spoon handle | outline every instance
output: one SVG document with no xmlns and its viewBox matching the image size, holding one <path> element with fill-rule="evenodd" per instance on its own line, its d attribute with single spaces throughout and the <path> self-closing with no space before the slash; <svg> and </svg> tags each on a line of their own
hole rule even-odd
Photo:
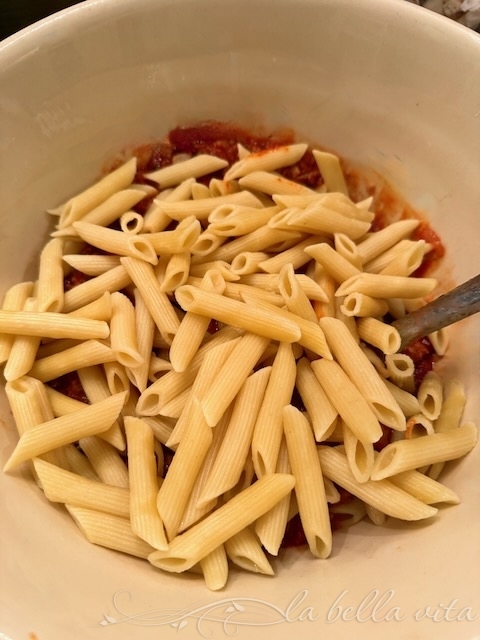
<svg viewBox="0 0 480 640">
<path fill-rule="evenodd" d="M 399 332 L 402 340 L 400 350 L 407 346 L 412 342 L 417 339 L 470 316 L 480 311 L 480 274 L 417 310 L 391 323 Z"/>
</svg>

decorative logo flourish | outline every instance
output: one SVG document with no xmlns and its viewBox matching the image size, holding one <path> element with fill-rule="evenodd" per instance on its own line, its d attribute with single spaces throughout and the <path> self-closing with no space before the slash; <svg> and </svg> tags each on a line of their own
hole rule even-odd
<svg viewBox="0 0 480 640">
<path fill-rule="evenodd" d="M 228 598 L 206 603 L 198 603 L 182 609 L 173 609 L 153 610 L 132 614 L 125 613 L 121 605 L 122 599 L 130 603 L 134 602 L 131 591 L 123 590 L 117 592 L 113 598 L 113 604 L 120 617 L 103 614 L 103 619 L 96 624 L 100 626 L 107 626 L 123 624 L 132 624 L 142 626 L 163 626 L 168 625 L 179 632 L 189 624 L 194 624 L 202 637 L 209 638 L 215 636 L 215 625 L 220 626 L 226 636 L 235 636 L 241 626 L 267 626 L 302 621 L 316 621 L 319 616 L 315 615 L 312 607 L 301 607 L 308 594 L 307 590 L 302 591 L 294 597 L 285 610 L 269 602 L 253 598 Z"/>
</svg>

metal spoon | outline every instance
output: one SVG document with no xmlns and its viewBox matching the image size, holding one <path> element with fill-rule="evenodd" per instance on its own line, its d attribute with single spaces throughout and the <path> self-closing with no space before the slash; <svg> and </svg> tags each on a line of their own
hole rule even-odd
<svg viewBox="0 0 480 640">
<path fill-rule="evenodd" d="M 417 339 L 468 317 L 480 311 L 480 274 L 419 309 L 391 323 L 399 332 L 402 340 L 400 350 L 404 348 Z"/>
</svg>

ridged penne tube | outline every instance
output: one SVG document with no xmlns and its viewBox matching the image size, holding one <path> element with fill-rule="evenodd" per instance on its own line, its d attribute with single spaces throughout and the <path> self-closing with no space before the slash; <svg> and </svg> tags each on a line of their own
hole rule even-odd
<svg viewBox="0 0 480 640">
<path fill-rule="evenodd" d="M 125 463 L 119 454 L 116 448 L 98 436 L 89 436 L 79 440 L 79 446 L 84 452 L 100 480 L 108 485 L 129 488 L 129 474 Z"/>
<path fill-rule="evenodd" d="M 362 343 L 361 342 L 360 346 L 363 352 L 374 367 L 380 376 L 385 379 L 389 377 L 389 373 L 382 358 L 378 354 L 378 353 L 371 348 Z"/>
<path fill-rule="evenodd" d="M 0 332 L 15 335 L 22 335 L 56 339 L 63 338 L 72 338 L 80 340 L 99 339 L 106 339 L 110 334 L 107 322 L 71 316 L 56 312 L 20 311 L 0 310 Z"/>
<path fill-rule="evenodd" d="M 133 533 L 128 519 L 100 512 L 93 509 L 87 509 L 73 505 L 67 504 L 66 507 L 72 517 L 88 541 L 94 544 L 142 558 L 147 558 L 154 548 Z"/>
<path fill-rule="evenodd" d="M 97 207 L 82 217 L 82 221 L 101 226 L 106 227 L 110 226 L 113 222 L 121 218 L 124 214 L 128 212 L 146 196 L 146 192 L 139 188 L 143 185 L 133 185 L 128 189 L 121 190 L 111 196 Z"/>
<path fill-rule="evenodd" d="M 155 182 L 163 189 L 178 185 L 189 178 L 197 178 L 227 167 L 229 163 L 220 158 L 211 155 L 201 154 L 184 161 L 178 162 L 150 173 L 145 174 L 147 178 Z"/>
<path fill-rule="evenodd" d="M 213 591 L 222 589 L 226 584 L 228 577 L 228 561 L 224 545 L 220 545 L 200 561 L 201 568 L 207 588 Z"/>
<path fill-rule="evenodd" d="M 358 244 L 358 249 L 359 255 L 364 265 L 368 263 L 401 240 L 406 237 L 408 237 L 419 224 L 420 220 L 408 219 L 395 222 L 377 232 L 373 233 L 367 238 Z"/>
<path fill-rule="evenodd" d="M 168 254 L 169 255 L 192 249 L 199 238 L 201 233 L 201 226 L 198 220 L 192 216 L 188 216 L 177 225 L 175 229 L 168 231 L 161 231 L 154 233 L 142 234 L 150 243 L 158 255 Z"/>
<path fill-rule="evenodd" d="M 264 171 L 254 171 L 238 180 L 241 187 L 249 189 L 270 195 L 276 194 L 291 195 L 311 194 L 312 190 L 296 182 L 287 179 L 277 174 Z"/>
<path fill-rule="evenodd" d="M 328 192 L 339 192 L 348 196 L 348 190 L 339 159 L 336 155 L 323 151 L 313 150 L 313 155 Z"/>
<path fill-rule="evenodd" d="M 274 575 L 274 571 L 267 558 L 255 533 L 248 527 L 244 529 L 225 541 L 224 545 L 228 558 L 236 565 L 245 570 L 266 575 Z"/>
<path fill-rule="evenodd" d="M 300 143 L 298 144 L 287 145 L 252 153 L 232 165 L 225 174 L 224 179 L 228 181 L 235 180 L 255 171 L 274 171 L 280 168 L 294 164 L 299 161 L 309 145 Z"/>
<path fill-rule="evenodd" d="M 239 191 L 238 183 L 235 181 L 229 181 L 221 180 L 217 178 L 212 178 L 210 181 L 208 187 L 213 197 L 218 196 L 225 195 Z"/>
<path fill-rule="evenodd" d="M 9 470 L 23 461 L 39 456 L 49 451 L 91 435 L 96 435 L 107 430 L 117 418 L 125 400 L 125 394 L 118 394 L 94 405 L 88 405 L 79 411 L 36 425 L 22 434 L 13 452 L 5 465 L 4 470 Z"/>
<path fill-rule="evenodd" d="M 211 318 L 191 312 L 187 311 L 181 322 L 177 332 L 174 337 L 169 352 L 169 357 L 174 370 L 180 372 L 185 370 L 198 350 L 208 328 Z M 202 280 L 200 287 L 203 290 L 216 292 L 222 294 L 225 288 L 225 282 L 218 271 L 213 270 L 206 273 Z"/>
<path fill-rule="evenodd" d="M 239 280 L 240 276 L 233 273 L 228 262 L 216 260 L 218 261 L 204 262 L 190 267 L 189 274 L 189 278 L 201 278 L 209 271 L 214 270 L 218 271 L 225 281 L 229 281 L 234 282 Z M 188 283 L 192 283 L 189 280 Z"/>
<path fill-rule="evenodd" d="M 342 418 L 358 439 L 366 444 L 376 442 L 382 435 L 381 427 L 373 411 L 363 396 L 338 363 L 324 359 L 311 362 L 312 369 L 328 397 Z"/>
<path fill-rule="evenodd" d="M 54 312 L 59 312 L 63 310 L 64 292 L 63 248 L 63 240 L 59 239 L 51 239 L 45 246 L 40 255 L 38 280 L 36 286 L 37 310 L 41 312 L 47 311 Z"/>
<path fill-rule="evenodd" d="M 311 422 L 316 441 L 320 442 L 331 434 L 337 423 L 338 413 L 328 398 L 316 377 L 312 369 L 308 359 L 304 357 L 297 361 L 296 386 Z"/>
<path fill-rule="evenodd" d="M 170 361 L 165 359 L 156 357 L 152 355 L 149 362 L 148 369 L 148 380 L 154 382 L 164 375 L 167 371 L 171 371 L 173 369 L 172 365 Z M 146 387 L 143 387 L 142 392 L 144 391 Z M 136 383 L 132 380 L 131 380 L 134 385 Z M 128 375 L 128 369 L 127 372 Z"/>
<path fill-rule="evenodd" d="M 311 553 L 319 558 L 325 558 L 330 555 L 332 544 L 332 535 L 327 502 L 323 482 L 322 470 L 313 435 L 311 428 L 307 420 L 300 411 L 290 404 L 282 409 L 285 436 L 292 473 L 295 478 L 295 494 L 297 499 L 302 525 Z"/>
<path fill-rule="evenodd" d="M 343 439 L 346 455 L 352 472 L 357 482 L 365 482 L 370 478 L 374 463 L 374 451 L 372 443 L 364 444 L 356 437 L 348 426 L 343 424 Z"/>
<path fill-rule="evenodd" d="M 362 271 L 362 263 L 358 253 L 357 246 L 353 240 L 344 234 L 340 233 L 336 233 L 334 236 L 334 243 L 335 251 L 360 271 Z"/>
<path fill-rule="evenodd" d="M 276 254 L 259 264 L 260 269 L 268 273 L 279 273 L 285 264 L 291 264 L 294 269 L 298 269 L 305 264 L 310 261 L 310 257 L 307 251 L 308 247 L 322 240 L 321 236 L 310 236 L 284 251 L 276 253 Z"/>
<path fill-rule="evenodd" d="M 295 480 L 293 476 L 286 474 L 271 474 L 262 478 L 235 496 L 229 501 L 186 532 L 176 537 L 171 543 L 168 551 L 156 551 L 149 555 L 149 561 L 155 566 L 165 570 L 178 573 L 187 570 L 231 537 L 245 528 L 266 512 L 291 491 L 295 484 Z"/>
<path fill-rule="evenodd" d="M 232 272 L 240 276 L 248 274 L 253 274 L 259 271 L 259 263 L 267 259 L 270 255 L 265 252 L 250 252 L 246 251 L 239 254 L 232 260 L 231 267 Z"/>
<path fill-rule="evenodd" d="M 410 244 L 403 250 L 398 252 L 398 253 L 379 273 L 383 275 L 408 276 L 418 269 L 422 263 L 425 253 L 425 241 L 421 243 L 414 243 Z"/>
<path fill-rule="evenodd" d="M 100 275 L 74 287 L 65 293 L 63 313 L 67 314 L 80 308 L 96 300 L 106 292 L 112 292 L 120 290 L 129 285 L 131 281 L 130 277 L 123 264 Z"/>
<path fill-rule="evenodd" d="M 444 503 L 459 504 L 460 500 L 456 493 L 447 487 L 422 473 L 415 470 L 405 471 L 396 475 L 389 477 L 389 481 L 412 495 L 426 504 L 433 504 Z"/>
<path fill-rule="evenodd" d="M 150 264 L 156 265 L 158 261 L 157 255 L 155 250 L 148 238 L 145 234 L 135 235 L 126 234 L 122 231 L 119 231 L 86 222 L 81 221 L 73 223 L 75 230 L 81 238 L 90 244 L 107 252 L 123 256 L 127 256 L 145 261 Z"/>
<path fill-rule="evenodd" d="M 134 211 L 128 211 L 121 215 L 120 220 L 120 227 L 121 231 L 125 233 L 134 235 L 138 234 L 142 231 L 144 224 L 144 219 L 142 215 Z"/>
<path fill-rule="evenodd" d="M 377 509 L 365 503 L 365 508 L 367 517 L 369 518 L 371 522 L 377 526 L 384 526 L 386 519 L 386 515 Z"/>
<path fill-rule="evenodd" d="M 248 285 L 253 286 L 270 291 L 279 291 L 279 274 L 254 273 L 242 276 L 241 281 L 240 282 Z M 311 300 L 319 300 L 323 302 L 326 302 L 328 298 L 320 285 L 313 279 L 307 275 L 302 273 L 296 273 L 295 276 L 298 282 L 310 301 Z"/>
<path fill-rule="evenodd" d="M 262 202 L 252 193 L 248 191 L 239 191 L 239 192 L 213 198 L 205 198 L 198 200 L 189 200 L 179 203 L 173 203 L 165 201 L 157 201 L 158 206 L 173 220 L 183 220 L 188 217 L 193 216 L 198 220 L 205 221 L 216 207 L 226 204 L 236 204 L 245 206 L 262 208 Z"/>
<path fill-rule="evenodd" d="M 348 279 L 342 283 L 335 294 L 337 296 L 343 296 L 355 292 L 363 293 L 378 298 L 413 298 L 424 297 L 433 291 L 437 283 L 436 279 L 430 278 L 412 278 L 401 276 L 395 276 L 366 273 L 362 273 Z"/>
<path fill-rule="evenodd" d="M 1 309 L 7 311 L 18 311 L 23 310 L 24 305 L 28 297 L 32 296 L 33 290 L 33 282 L 22 282 L 11 287 L 5 294 Z M 0 332 L 0 365 L 7 361 L 14 339 L 14 335 L 10 334 L 5 334 Z"/>
<path fill-rule="evenodd" d="M 214 218 L 217 208 L 210 214 L 209 219 L 211 231 L 221 236 L 233 237 L 246 235 L 267 224 L 272 217 L 279 212 L 280 208 L 277 206 L 266 207 L 261 209 L 242 206 L 235 206 L 228 216 L 221 218 L 219 216 Z"/>
<path fill-rule="evenodd" d="M 115 360 L 115 355 L 110 347 L 96 340 L 88 340 L 56 354 L 37 360 L 31 370 L 30 375 L 37 378 L 43 382 L 46 382 L 70 372 L 89 366 L 100 364 Z"/>
<path fill-rule="evenodd" d="M 367 233 L 371 223 L 341 214 L 322 200 L 311 203 L 306 209 L 293 212 L 288 218 L 287 223 L 288 228 L 306 233 L 319 234 L 327 234 L 331 236 L 337 233 L 342 233 L 353 240 L 357 240 Z M 351 205 L 355 210 L 355 206 L 353 202 Z"/>
<path fill-rule="evenodd" d="M 92 480 L 99 481 L 99 479 L 90 462 L 84 454 L 80 452 L 78 448 L 73 444 L 63 446 L 62 450 L 66 463 L 67 470 Z M 46 459 L 44 456 L 42 459 Z"/>
<path fill-rule="evenodd" d="M 415 395 L 414 395 L 385 379 L 384 382 L 390 392 L 398 404 L 405 416 L 408 417 L 420 413 L 420 405 Z"/>
<path fill-rule="evenodd" d="M 235 397 L 269 343 L 269 339 L 252 333 L 248 333 L 241 337 L 219 371 L 212 383 L 212 387 L 202 400 L 202 410 L 207 424 L 212 427 L 217 424 L 228 407 Z"/>
<path fill-rule="evenodd" d="M 123 294 L 119 292 L 115 292 L 111 295 L 112 307 L 112 316 L 110 324 L 111 333 L 110 338 L 111 347 L 115 356 L 119 363 L 126 367 L 132 368 L 141 366 L 144 361 L 138 349 L 135 313 L 134 307 L 128 298 Z"/>
<path fill-rule="evenodd" d="M 200 234 L 191 249 L 192 257 L 192 264 L 201 264 L 203 260 L 210 256 L 210 254 L 216 254 L 216 251 L 227 241 L 227 237 L 220 236 L 215 233 L 209 228 L 208 228 Z"/>
<path fill-rule="evenodd" d="M 136 366 L 127 368 L 127 374 L 131 382 L 138 388 L 141 393 L 146 389 L 151 372 L 152 360 L 153 340 L 155 324 L 146 304 L 138 289 L 134 289 L 134 296 L 135 304 L 134 308 L 136 341 L 137 345 L 138 353 L 142 359 L 142 363 Z"/>
<path fill-rule="evenodd" d="M 407 425 L 405 435 L 405 439 L 413 438 L 425 435 L 432 435 L 434 432 L 434 428 L 431 420 L 428 419 L 424 414 L 420 413 L 412 416 L 407 420 Z"/>
<path fill-rule="evenodd" d="M 281 269 L 279 275 L 279 291 L 285 302 L 288 311 L 310 321 L 317 322 L 317 318 L 310 301 L 297 280 L 295 276 L 294 268 L 292 264 L 286 264 Z"/>
<path fill-rule="evenodd" d="M 198 502 L 200 507 L 230 490 L 239 482 L 249 451 L 256 419 L 260 408 L 271 371 L 271 367 L 264 367 L 248 377 L 236 397 L 232 415 L 229 422 L 226 433 Z"/>
<path fill-rule="evenodd" d="M 415 384 L 414 380 L 415 366 L 411 357 L 405 354 L 395 353 L 396 354 L 386 355 L 385 359 L 385 363 L 391 381 L 404 390 L 410 393 L 414 391 Z"/>
<path fill-rule="evenodd" d="M 452 460 L 463 456 L 473 448 L 477 440 L 477 429 L 472 423 L 467 424 L 443 433 L 437 433 L 412 439 L 393 442 L 386 446 L 377 456 L 372 474 L 372 479 L 380 480 L 411 469 L 417 469 L 426 465 Z"/>
<path fill-rule="evenodd" d="M 136 158 L 132 158 L 115 170 L 88 188 L 72 198 L 62 206 L 59 219 L 58 228 L 62 228 L 70 225 L 84 216 L 104 202 L 112 195 L 132 184 L 136 172 L 137 162 Z"/>
<path fill-rule="evenodd" d="M 443 400 L 443 384 L 439 375 L 433 371 L 429 371 L 423 379 L 418 389 L 417 398 L 419 402 L 421 411 L 429 420 L 436 420 L 439 416 L 441 412 Z"/>
<path fill-rule="evenodd" d="M 328 244 L 324 242 L 319 244 L 314 244 L 308 247 L 305 252 L 323 266 L 326 271 L 340 284 L 351 277 L 361 273 L 359 269 L 337 252 Z"/>
<path fill-rule="evenodd" d="M 213 196 L 210 192 L 209 187 L 203 184 L 196 182 L 192 184 L 192 199 L 195 200 L 210 198 Z"/>
<path fill-rule="evenodd" d="M 373 298 L 361 293 L 355 292 L 345 296 L 344 300 L 341 306 L 341 310 L 346 316 L 357 317 L 368 317 L 379 318 L 385 315 L 389 309 L 388 303 L 384 300 L 377 298 Z"/>
<path fill-rule="evenodd" d="M 159 282 L 152 266 L 141 260 L 126 257 L 122 259 L 122 264 L 129 274 L 132 280 L 142 296 L 146 305 L 152 316 L 156 325 L 161 333 L 167 340 L 170 344 L 181 322 L 180 321 L 173 308 L 168 296 L 162 290 Z"/>
<path fill-rule="evenodd" d="M 36 358 L 41 339 L 40 337 L 24 335 L 16 335 L 11 347 L 7 362 L 6 362 L 3 373 L 5 380 L 10 381 L 14 380 L 28 373 L 32 367 Z M 36 311 L 37 307 L 37 298 L 28 298 L 24 306 L 24 311 Z"/>
<path fill-rule="evenodd" d="M 267 251 L 279 243 L 291 240 L 293 241 L 300 240 L 303 236 L 298 232 L 279 229 L 274 229 L 264 226 L 222 245 L 209 254 L 209 260 L 224 260 L 230 263 L 238 253 L 246 251 Z M 225 238 L 219 238 L 223 243 Z"/>
<path fill-rule="evenodd" d="M 284 406 L 290 404 L 295 384 L 296 370 L 295 360 L 291 346 L 287 343 L 280 343 L 275 357 L 263 400 L 259 410 L 253 433 L 252 446 L 252 455 L 255 471 L 258 478 L 270 473 L 274 473 L 277 465 L 277 461 L 283 434 L 283 421 L 282 410 Z"/>
<path fill-rule="evenodd" d="M 112 255 L 71 254 L 63 256 L 63 260 L 70 266 L 87 275 L 94 276 L 101 275 L 114 268 L 120 265 L 120 257 Z"/>
<path fill-rule="evenodd" d="M 103 363 L 103 369 L 104 367 L 108 387 L 111 394 L 126 392 L 127 396 L 126 402 L 129 399 L 131 387 L 130 382 L 125 367 L 115 360 Z"/>
<path fill-rule="evenodd" d="M 289 514 L 291 498 L 291 493 L 281 500 L 270 510 L 258 519 L 255 524 L 255 531 L 263 547 L 272 555 L 278 555 L 279 549 L 284 536 Z M 276 473 L 291 473 L 291 470 L 285 438 L 283 437 L 277 461 Z"/>
<path fill-rule="evenodd" d="M 284 307 L 284 301 L 282 297 L 279 293 L 270 292 L 243 284 L 234 282 L 226 282 L 224 294 L 226 297 L 243 302 L 248 299 L 249 303 L 255 305 L 257 301 L 266 302 L 277 307 Z"/>
<path fill-rule="evenodd" d="M 174 254 L 173 253 L 168 260 L 164 276 L 161 280 L 160 287 L 163 292 L 167 293 L 171 293 L 175 291 L 175 289 L 185 284 L 189 274 L 191 255 L 187 250 L 183 252 Z"/>
<path fill-rule="evenodd" d="M 336 313 L 336 308 L 334 295 L 337 287 L 337 283 L 334 279 L 319 263 L 315 263 L 314 277 L 316 281 L 325 293 L 325 300 L 316 300 L 313 305 L 317 316 L 319 319 L 323 317 L 335 317 Z"/>
<path fill-rule="evenodd" d="M 330 513 L 334 523 L 340 528 L 343 529 L 351 527 L 365 518 L 367 514 L 367 508 L 374 509 L 370 505 L 355 497 L 348 502 L 335 504 L 330 507 Z M 383 514 L 383 519 L 385 519 L 385 515 L 376 510 L 377 522 Z"/>
<path fill-rule="evenodd" d="M 357 327 L 360 338 L 365 342 L 379 349 L 384 353 L 390 355 L 398 352 L 401 345 L 401 337 L 399 333 L 394 327 L 375 318 L 371 317 L 362 317 L 357 320 Z"/>
<path fill-rule="evenodd" d="M 20 378 L 5 384 L 5 392 L 15 421 L 15 425 L 20 436 L 30 428 L 53 418 L 54 414 L 44 385 L 36 379 L 28 376 L 24 376 Z"/>
<path fill-rule="evenodd" d="M 125 518 L 129 518 L 129 493 L 128 489 L 89 479 L 51 464 L 39 458 L 34 458 L 33 464 L 46 497 L 52 502 L 70 503 L 80 507 L 95 509 L 102 512 Z"/>
<path fill-rule="evenodd" d="M 262 336 L 272 339 L 287 342 L 295 342 L 301 337 L 301 331 L 294 319 L 284 317 L 279 310 L 267 311 L 257 306 L 236 301 L 216 293 L 207 291 L 189 285 L 185 285 L 176 290 L 175 296 L 181 307 L 185 310 L 216 319 L 221 322 L 239 327 Z"/>
<path fill-rule="evenodd" d="M 149 425 L 139 418 L 126 416 L 124 422 L 127 441 L 128 459 L 128 474 L 130 490 L 130 518 L 132 531 L 156 549 L 167 549 L 168 545 L 162 521 L 158 512 L 156 503 L 158 491 L 158 486 L 153 433 Z"/>
<path fill-rule="evenodd" d="M 357 344 L 360 344 L 360 337 L 358 333 L 357 324 L 355 319 L 351 316 L 345 315 L 342 310 L 342 307 L 344 299 L 340 298 L 334 298 L 335 314 L 335 318 L 341 321 L 345 326 L 348 330 L 354 339 Z"/>
<path fill-rule="evenodd" d="M 399 431 L 404 431 L 406 426 L 405 418 L 401 409 L 382 379 L 346 327 L 339 320 L 331 318 L 322 318 L 319 323 L 325 334 L 332 353 L 352 382 L 359 390 L 372 409 L 379 422 Z"/>
<path fill-rule="evenodd" d="M 337 484 L 370 505 L 389 516 L 408 521 L 416 521 L 434 516 L 439 510 L 422 502 L 398 487 L 388 480 L 381 480 L 377 481 L 369 480 L 363 483 L 358 483 L 354 477 L 345 454 L 336 448 L 320 446 L 318 451 L 323 473 Z"/>
<path fill-rule="evenodd" d="M 156 439 L 159 443 L 166 444 L 172 432 L 174 427 L 175 421 L 169 418 L 160 416 L 142 416 L 142 420 L 149 425 L 153 432 Z"/>
</svg>

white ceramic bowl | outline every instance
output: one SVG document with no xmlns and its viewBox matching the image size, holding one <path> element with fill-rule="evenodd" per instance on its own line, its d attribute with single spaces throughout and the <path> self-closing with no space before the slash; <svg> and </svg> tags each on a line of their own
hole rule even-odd
<svg viewBox="0 0 480 640">
<path fill-rule="evenodd" d="M 123 147 L 161 137 L 174 125 L 207 119 L 234 120 L 249 124 L 293 126 L 300 139 L 316 141 L 383 172 L 429 218 L 446 243 L 450 276 L 459 283 L 478 272 L 480 185 L 480 37 L 449 20 L 399 0 L 94 0 L 54 15 L 6 40 L 0 47 L 1 181 L 0 293 L 15 282 L 30 276 L 50 223 L 44 209 L 57 204 L 96 177 L 103 163 Z M 443 509 L 435 522 L 418 526 L 389 525 L 383 529 L 364 523 L 335 536 L 333 557 L 325 561 L 314 560 L 305 552 L 287 552 L 276 565 L 278 575 L 273 579 L 234 573 L 223 593 L 209 593 L 199 579 L 163 575 L 145 562 L 87 544 L 63 510 L 50 505 L 21 471 L 0 476 L 2 515 L 0 599 L 0 638 L 26 640 L 32 631 L 39 640 L 172 637 L 180 630 L 183 637 L 224 637 L 238 626 L 236 638 L 292 637 L 359 638 L 456 638 L 470 640 L 480 637 L 480 582 L 479 449 L 458 464 L 451 465 L 445 481 L 464 499 L 460 506 Z M 461 374 L 470 393 L 465 418 L 478 420 L 479 323 L 471 319 L 453 332 L 447 370 Z M 2 394 L 0 460 L 3 466 L 16 441 L 9 412 Z M 362 602 L 372 597 L 378 609 L 362 610 Z"/>
</svg>

